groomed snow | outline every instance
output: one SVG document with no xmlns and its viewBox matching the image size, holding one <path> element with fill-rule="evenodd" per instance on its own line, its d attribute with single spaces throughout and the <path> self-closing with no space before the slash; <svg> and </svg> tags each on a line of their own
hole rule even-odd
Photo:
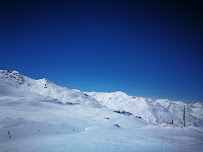
<svg viewBox="0 0 203 152">
<path fill-rule="evenodd" d="M 72 152 L 124 152 L 122 151 L 131 152 L 140 151 L 149 152 L 164 151 L 169 152 L 173 151 L 196 152 L 202 151 L 203 147 L 203 131 L 202 126 L 195 127 L 193 120 L 186 128 L 182 128 L 179 123 L 171 124 L 162 123 L 158 124 L 150 123 L 156 120 L 159 115 L 159 111 L 161 111 L 169 108 L 168 113 L 171 113 L 170 116 L 174 116 L 174 111 L 179 110 L 177 105 L 185 105 L 183 102 L 174 102 L 167 100 L 152 100 L 139 97 L 132 97 L 120 92 L 108 94 L 104 93 L 84 93 L 77 90 L 73 90 L 61 87 L 54 84 L 46 79 L 34 80 L 24 76 L 16 71 L 6 71 L 0 70 L 0 151 L 5 152 L 56 152 L 56 151 L 65 152 L 69 151 Z M 202 103 L 195 103 L 197 104 L 186 105 L 189 112 L 192 118 L 196 120 L 202 120 Z M 135 115 L 126 115 L 113 112 L 113 109 L 129 111 L 131 106 L 137 106 L 136 110 L 141 109 L 139 113 L 132 113 Z M 135 117 L 136 115 L 147 115 L 146 120 Z M 80 103 L 78 104 L 66 104 L 67 99 L 69 103 Z M 111 102 L 109 105 L 109 100 L 116 100 Z M 202 122 L 197 123 L 199 126 Z M 146 121 L 151 120 L 150 115 L 153 121 Z M 125 101 L 127 103 L 121 103 Z M 126 105 L 127 109 L 124 109 Z M 149 114 L 147 110 L 150 110 Z M 45 83 L 47 84 L 45 88 Z"/>
</svg>

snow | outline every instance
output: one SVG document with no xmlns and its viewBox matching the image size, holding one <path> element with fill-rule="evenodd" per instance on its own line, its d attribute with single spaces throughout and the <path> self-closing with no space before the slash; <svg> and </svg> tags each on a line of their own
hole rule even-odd
<svg viewBox="0 0 203 152">
<path fill-rule="evenodd" d="M 155 100 L 129 96 L 123 92 L 109 93 L 84 93 L 78 90 L 73 90 L 59 86 L 46 79 L 34 80 L 22 75 L 16 71 L 10 71 L 0 70 L 0 152 L 38 152 L 45 151 L 54 152 L 56 151 L 65 152 L 69 151 L 74 152 L 82 152 L 86 151 L 91 152 L 127 152 L 142 151 L 146 152 L 167 151 L 181 151 L 188 152 L 192 151 L 197 152 L 202 151 L 203 147 L 203 130 L 201 125 L 202 115 L 202 103 L 190 104 L 186 104 L 182 102 L 175 102 L 167 100 Z M 166 124 L 162 119 L 174 116 L 179 113 L 171 113 L 178 112 L 183 105 L 187 105 L 188 115 L 193 119 L 186 128 L 182 128 L 180 124 Z M 136 106 L 136 112 L 131 112 L 135 115 L 126 115 L 113 112 L 113 109 L 129 112 L 133 110 L 133 106 Z M 161 113 L 163 116 L 157 121 L 162 123 L 153 123 Z M 65 104 L 67 100 L 72 103 L 76 102 L 80 104 Z M 137 113 L 139 117 L 142 113 L 142 119 L 135 117 Z M 195 119 L 197 122 L 197 128 L 194 124 Z M 167 116 L 165 111 L 169 107 Z M 44 88 L 46 82 L 48 88 Z M 147 115 L 144 121 L 145 115 Z"/>
<path fill-rule="evenodd" d="M 45 78 L 37 80 L 32 79 L 22 75 L 18 72 L 16 71 L 0 70 L 0 83 L 1 81 L 21 90 L 33 92 L 47 97 L 52 98 L 61 102 L 64 104 L 66 104 L 66 102 L 72 103 L 76 103 L 81 104 L 84 106 L 88 106 L 99 107 L 99 105 L 94 99 L 90 97 L 85 95 L 84 93 L 56 85 L 50 81 Z"/>
<path fill-rule="evenodd" d="M 186 122 L 188 126 L 194 126 L 199 127 L 203 126 L 203 108 L 202 103 L 187 104 L 182 102 L 183 101 L 171 101 L 167 99 L 155 99 L 132 96 L 129 96 L 126 94 L 119 91 L 117 92 L 106 93 L 102 92 L 84 92 L 96 100 L 102 105 L 115 110 L 123 110 L 131 113 L 142 118 L 147 121 L 156 124 L 160 124 L 172 121 L 172 119 L 174 120 L 177 125 L 182 126 L 183 122 L 182 117 L 183 119 L 183 110 L 185 104 L 186 106 L 186 112 L 187 122 Z"/>
</svg>

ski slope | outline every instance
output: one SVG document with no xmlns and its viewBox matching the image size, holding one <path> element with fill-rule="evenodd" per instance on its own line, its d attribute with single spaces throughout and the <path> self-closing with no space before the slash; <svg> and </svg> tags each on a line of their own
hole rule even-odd
<svg viewBox="0 0 203 152">
<path fill-rule="evenodd" d="M 103 99 L 99 100 L 92 94 L 60 87 L 45 79 L 35 80 L 26 77 L 15 71 L 5 71 L 1 70 L 0 75 L 0 152 L 42 152 L 46 151 L 53 152 L 57 151 L 64 152 L 70 151 L 75 152 L 121 152 L 125 151 L 129 152 L 140 151 L 148 152 L 165 151 L 189 152 L 191 151 L 198 152 L 203 150 L 203 130 L 201 126 L 195 127 L 194 124 L 182 129 L 180 125 L 172 124 L 164 124 L 166 123 L 155 124 L 149 121 L 142 119 L 136 117 L 134 112 L 132 116 L 113 112 L 113 109 L 122 110 L 112 105 L 108 107 L 106 104 L 102 103 Z M 120 92 L 110 94 L 107 98 L 114 96 L 119 102 L 119 99 L 132 98 Z M 195 110 L 194 117 L 199 117 L 199 113 Z M 199 108 L 199 103 L 192 105 L 195 107 Z"/>
<path fill-rule="evenodd" d="M 130 112 L 136 116 L 142 117 L 145 120 L 152 123 L 157 124 L 161 124 L 167 122 L 171 122 L 173 118 L 173 120 L 176 124 L 177 125 L 182 126 L 183 124 L 183 110 L 185 105 L 186 107 L 186 119 L 187 117 L 186 123 L 188 126 L 192 126 L 199 127 L 203 126 L 203 103 L 186 104 L 181 101 L 171 101 L 167 99 L 155 99 L 132 96 L 129 96 L 122 92 L 118 91 L 116 92 L 107 93 L 99 92 L 85 92 L 85 93 L 94 98 L 102 105 L 115 110 L 122 110 Z"/>
</svg>

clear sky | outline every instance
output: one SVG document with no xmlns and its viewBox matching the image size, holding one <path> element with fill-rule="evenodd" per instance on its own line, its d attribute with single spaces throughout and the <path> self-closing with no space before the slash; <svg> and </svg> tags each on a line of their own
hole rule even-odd
<svg viewBox="0 0 203 152">
<path fill-rule="evenodd" d="M 116 0 L 114 1 L 100 1 L 96 0 L 92 1 L 85 0 L 81 1 L 62 1 L 58 0 L 54 1 L 33 0 L 16 1 L 0 1 L 0 69 L 15 70 L 29 77 L 37 79 L 46 77 L 53 82 L 59 85 L 77 89 L 84 91 L 95 91 L 110 92 L 119 90 L 131 95 L 158 98 L 166 98 L 174 100 L 182 100 L 188 102 L 203 102 L 203 77 L 202 28 L 201 15 L 202 6 L 199 1 L 190 1 L 190 3 L 175 0 L 165 1 L 137 0 L 129 1 L 125 0 L 121 1 Z"/>
</svg>

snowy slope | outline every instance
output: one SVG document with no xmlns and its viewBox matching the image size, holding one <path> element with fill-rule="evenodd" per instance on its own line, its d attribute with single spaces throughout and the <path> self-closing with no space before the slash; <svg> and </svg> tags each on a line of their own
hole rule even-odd
<svg viewBox="0 0 203 152">
<path fill-rule="evenodd" d="M 183 110 L 184 104 L 186 107 L 186 121 L 187 119 L 186 126 L 194 126 L 199 127 L 203 126 L 203 104 L 201 103 L 190 104 L 186 104 L 180 101 L 172 101 L 165 99 L 160 99 L 152 100 L 154 99 L 133 96 L 129 96 L 121 91 L 109 93 L 95 92 L 86 92 L 84 93 L 78 90 L 65 88 L 57 85 L 46 79 L 45 78 L 37 80 L 32 79 L 25 76 L 16 71 L 0 70 L 0 82 L 5 83 L 11 86 L 19 89 L 25 91 L 33 92 L 42 95 L 48 99 L 52 100 L 53 98 L 57 103 L 68 104 L 79 104 L 85 106 L 100 107 L 102 105 L 114 110 L 123 110 L 131 113 L 135 116 L 138 116 L 147 121 L 156 124 L 160 124 L 173 121 L 177 125 L 182 126 L 183 122 L 182 118 L 183 116 Z"/>
<path fill-rule="evenodd" d="M 0 152 L 45 152 L 57 152 L 55 151 L 65 152 L 69 151 L 74 152 L 131 152 L 136 151 L 151 152 L 162 151 L 169 152 L 173 151 L 178 152 L 198 152 L 202 150 L 203 146 L 203 131 L 194 127 L 183 128 L 173 125 L 168 125 L 164 127 L 161 125 L 154 125 L 136 117 L 115 113 L 110 109 L 100 105 L 92 98 L 77 90 L 67 89 L 56 85 L 48 81 L 42 80 L 34 80 L 24 76 L 15 71 L 1 71 L 0 78 Z M 60 96 L 54 96 L 57 92 L 63 95 L 73 102 L 76 101 L 71 99 L 75 96 L 80 104 L 73 105 L 71 104 L 59 104 Z M 119 100 L 121 101 L 130 96 L 120 92 L 115 93 L 111 93 L 112 99 Z M 199 109 L 200 104 L 197 103 L 191 106 L 194 117 L 199 117 L 199 115 L 194 108 Z M 159 101 L 162 105 L 167 107 L 170 104 L 160 101 Z M 50 89 L 50 91 L 45 92 L 44 89 Z M 47 88 L 44 88 L 45 84 L 46 81 Z M 62 103 L 66 103 L 65 98 Z M 45 97 L 49 94 L 49 98 Z"/>
<path fill-rule="evenodd" d="M 64 104 L 80 104 L 86 106 L 100 107 L 99 106 L 99 105 L 94 99 L 83 93 L 79 91 L 77 91 L 63 87 L 56 85 L 50 81 L 44 78 L 43 79 L 35 80 L 27 77 L 23 75 L 16 71 L 0 70 L 0 82 L 5 83 L 16 88 L 26 91 L 37 93 L 51 99 L 54 99 Z"/>
<path fill-rule="evenodd" d="M 117 110 L 123 110 L 131 113 L 136 116 L 142 117 L 143 119 L 147 121 L 155 124 L 159 124 L 168 122 L 172 122 L 172 118 L 175 124 L 182 126 L 183 124 L 183 112 L 184 104 L 186 107 L 186 121 L 187 119 L 186 125 L 191 126 L 195 126 L 202 127 L 203 125 L 203 104 L 201 103 L 190 104 L 186 104 L 180 101 L 171 101 L 167 99 L 159 99 L 155 100 L 148 98 L 139 97 L 133 96 L 129 96 L 126 94 L 122 92 L 118 91 L 119 92 L 106 93 L 100 92 L 84 92 L 87 94 L 96 99 L 100 104 L 112 109 Z"/>
</svg>

